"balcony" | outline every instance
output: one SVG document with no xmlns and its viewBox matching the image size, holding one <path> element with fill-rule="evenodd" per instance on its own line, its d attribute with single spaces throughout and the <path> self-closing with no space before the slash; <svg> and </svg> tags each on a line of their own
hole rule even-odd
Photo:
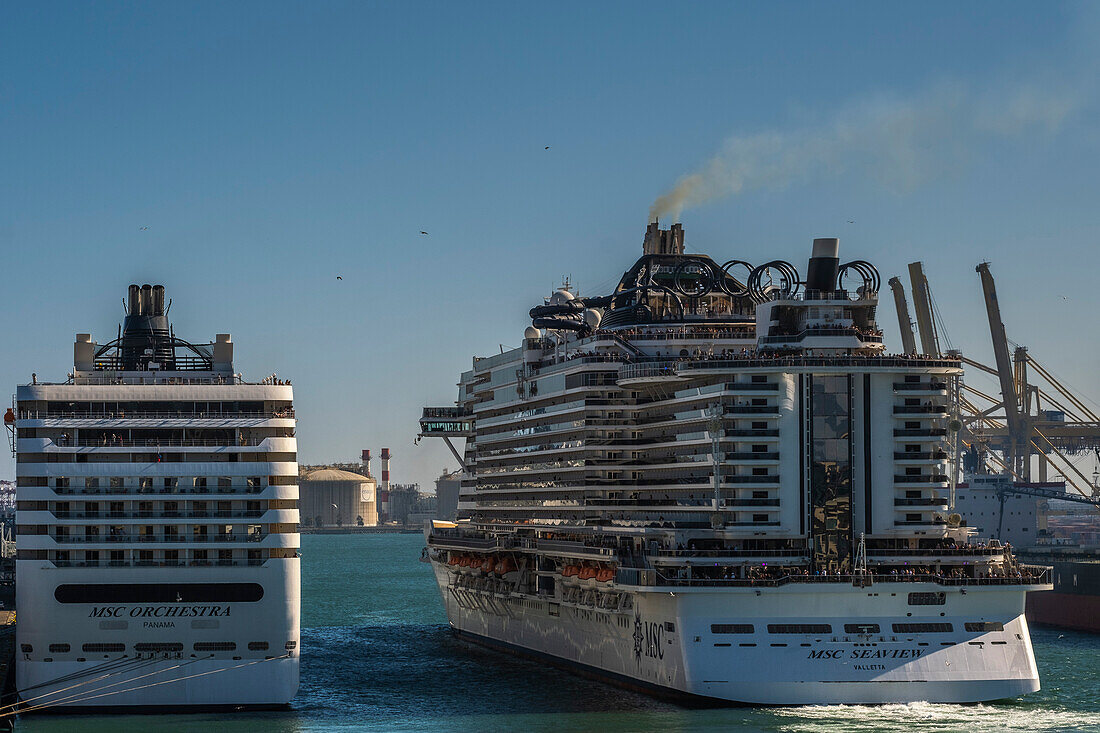
<svg viewBox="0 0 1100 733">
<path fill-rule="evenodd" d="M 894 506 L 901 507 L 924 506 L 946 507 L 949 503 L 947 498 L 935 497 L 923 497 L 919 498 L 896 498 L 894 502 Z"/>
<path fill-rule="evenodd" d="M 150 518 L 154 519 L 173 518 L 207 518 L 211 519 L 234 518 L 258 518 L 271 509 L 263 510 L 241 511 L 210 511 L 200 512 L 164 511 L 160 512 L 142 511 L 97 513 L 91 512 L 54 511 L 53 515 L 59 519 L 91 519 L 99 521 L 110 519 L 143 519 Z"/>
<path fill-rule="evenodd" d="M 194 420 L 199 419 L 222 420 L 253 419 L 295 419 L 295 412 L 292 406 L 285 409 L 257 411 L 170 411 L 148 410 L 118 411 L 65 411 L 61 412 L 20 409 L 17 416 L 19 420 L 131 420 L 154 419 L 173 419 Z"/>
<path fill-rule="evenodd" d="M 947 406 L 943 405 L 897 405 L 892 408 L 895 415 L 910 414 L 935 414 L 939 415 L 946 414 L 948 410 Z"/>
<path fill-rule="evenodd" d="M 928 381 L 926 382 L 908 382 L 894 383 L 892 388 L 896 391 L 945 391 L 948 387 L 946 383 L 935 381 Z"/>
<path fill-rule="evenodd" d="M 894 475 L 894 484 L 915 483 L 945 483 L 949 480 L 947 475 L 941 474 L 933 474 L 929 475 Z"/>
<path fill-rule="evenodd" d="M 918 428 L 914 429 L 906 428 L 904 429 L 895 429 L 893 433 L 895 437 L 944 437 L 947 433 L 946 428 Z"/>
<path fill-rule="evenodd" d="M 930 452 L 924 451 L 920 452 L 898 451 L 894 453 L 895 460 L 944 460 L 948 459 L 948 455 L 944 450 Z"/>
<path fill-rule="evenodd" d="M 170 567 L 174 568 L 189 567 L 231 567 L 262 566 L 268 559 L 241 560 L 197 560 L 175 561 L 141 560 L 128 561 L 124 560 L 85 561 L 53 560 L 53 566 L 60 568 L 93 568 L 116 567 Z"/>
<path fill-rule="evenodd" d="M 257 494 L 273 486 L 235 485 L 209 487 L 211 486 L 197 487 L 193 486 L 159 487 L 78 487 L 54 487 L 54 492 L 59 495 L 144 495 L 167 494 Z"/>
<path fill-rule="evenodd" d="M 143 535 L 125 534 L 103 535 L 56 535 L 52 538 L 59 543 L 82 543 L 86 544 L 109 543 L 199 543 L 222 542 L 260 542 L 275 533 L 255 533 L 248 534 L 179 535 Z"/>
</svg>

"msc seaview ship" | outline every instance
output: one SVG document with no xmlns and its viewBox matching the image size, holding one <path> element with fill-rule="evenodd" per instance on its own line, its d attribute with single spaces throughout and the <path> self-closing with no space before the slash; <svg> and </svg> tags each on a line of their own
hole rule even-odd
<svg viewBox="0 0 1100 733">
<path fill-rule="evenodd" d="M 1026 591 L 1050 588 L 1046 568 L 1023 567 L 997 542 L 979 542 L 951 511 L 953 404 L 962 373 L 960 359 L 886 354 L 875 318 L 880 276 L 867 261 L 839 262 L 837 239 L 815 239 L 805 279 L 788 261 L 719 263 L 704 255 L 684 253 L 683 228 L 649 225 L 640 258 L 608 296 L 580 297 L 563 288 L 535 309 L 521 347 L 474 362 L 461 377 L 456 407 L 425 408 L 420 435 L 465 439 L 459 522 L 434 522 L 426 531 L 427 551 L 453 631 L 462 638 L 536 658 L 658 695 L 750 704 L 801 704 L 988 701 L 1037 691 L 1039 680 L 1023 610 Z"/>
<path fill-rule="evenodd" d="M 252 385 L 233 371 L 233 345 L 229 334 L 219 334 L 212 344 L 193 344 L 177 338 L 169 325 L 162 286 L 131 286 L 126 317 L 116 339 L 97 345 L 87 333 L 76 335 L 73 371 L 63 383 L 34 382 L 18 387 L 14 409 L 17 453 L 17 688 L 25 710 L 62 707 L 134 707 L 203 708 L 282 705 L 290 701 L 298 688 L 300 587 L 295 424 L 291 386 L 272 377 Z"/>
</svg>

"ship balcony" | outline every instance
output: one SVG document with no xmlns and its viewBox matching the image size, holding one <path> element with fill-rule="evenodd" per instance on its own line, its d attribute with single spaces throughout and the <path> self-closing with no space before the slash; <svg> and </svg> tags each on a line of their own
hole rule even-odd
<svg viewBox="0 0 1100 733">
<path fill-rule="evenodd" d="M 275 560 L 280 558 L 265 558 L 267 559 L 213 560 L 179 560 L 175 561 L 157 560 L 112 560 L 90 561 L 56 560 L 51 561 L 56 568 L 122 568 L 126 567 L 141 568 L 228 567 L 238 568 L 243 567 L 260 567 L 270 560 Z"/>
<path fill-rule="evenodd" d="M 57 427 L 71 427 L 71 423 L 61 421 L 93 421 L 97 424 L 101 421 L 163 420 L 167 419 L 188 421 L 203 420 L 229 421 L 246 420 L 295 419 L 294 407 L 253 411 L 191 410 L 130 410 L 108 411 L 43 411 L 31 409 L 19 409 L 17 416 L 17 427 L 24 427 L 21 421 L 40 421 L 25 427 L 52 427 L 55 422 Z"/>
<path fill-rule="evenodd" d="M 927 507 L 946 508 L 950 502 L 947 497 L 921 497 L 917 498 L 911 497 L 909 498 L 895 498 L 894 503 L 895 507 Z"/>
<path fill-rule="evenodd" d="M 949 480 L 947 475 L 943 474 L 930 474 L 928 475 L 894 475 L 894 482 L 895 486 L 922 486 L 930 484 L 942 485 L 946 485 Z"/>
<path fill-rule="evenodd" d="M 998 563 L 1004 560 L 1004 550 L 1000 548 L 959 546 L 948 548 L 915 548 L 867 549 L 868 562 L 874 564 L 892 565 L 906 563 L 950 564 L 969 563 Z"/>
<path fill-rule="evenodd" d="M 20 522 L 28 524 L 49 524 L 55 521 L 65 524 L 72 522 L 119 523 L 127 523 L 131 521 L 148 524 L 150 519 L 157 520 L 157 523 L 195 523 L 189 520 L 199 519 L 208 520 L 243 519 L 257 520 L 263 523 L 298 523 L 298 509 L 263 509 L 252 511 L 140 511 L 91 513 L 87 512 L 20 512 Z"/>
<path fill-rule="evenodd" d="M 731 452 L 725 453 L 724 457 L 726 461 L 735 462 L 748 462 L 752 463 L 763 462 L 778 462 L 780 457 L 779 452 L 770 451 L 765 452 Z"/>
<path fill-rule="evenodd" d="M 934 395 L 939 396 L 947 392 L 948 386 L 945 382 L 937 381 L 932 381 L 910 382 L 896 382 L 892 385 L 894 390 L 900 392 L 905 392 L 912 395 Z"/>
<path fill-rule="evenodd" d="M 473 418 L 468 408 L 455 406 L 453 407 L 425 407 L 419 422 L 421 436 L 438 437 L 470 437 L 474 435 Z"/>
<path fill-rule="evenodd" d="M 627 388 L 669 384 L 686 381 L 686 378 L 677 374 L 677 361 L 664 361 L 662 362 L 625 363 L 619 370 L 616 382 L 617 386 Z"/>
<path fill-rule="evenodd" d="M 251 484 L 233 484 L 231 485 L 155 487 L 130 486 L 118 487 L 19 487 L 20 497 L 28 500 L 56 498 L 53 496 L 102 496 L 106 497 L 127 496 L 155 496 L 159 499 L 176 498 L 192 498 L 196 495 L 212 497 L 230 495 L 251 495 L 255 498 L 282 498 L 293 499 L 298 497 L 298 485 L 266 486 Z M 178 464 L 160 464 L 164 465 L 180 465 Z"/>
<path fill-rule="evenodd" d="M 942 450 L 936 450 L 934 451 L 895 451 L 894 456 L 895 461 L 900 462 L 917 462 L 926 463 L 929 461 L 939 461 L 948 460 L 949 457 L 947 452 Z"/>
<path fill-rule="evenodd" d="M 128 534 L 106 535 L 32 535 L 19 537 L 17 542 L 19 549 L 54 549 L 68 545 L 78 545 L 87 549 L 118 549 L 120 545 L 135 546 L 155 545 L 159 546 L 168 545 L 167 549 L 172 549 L 176 546 L 192 547 L 196 545 L 223 547 L 230 545 L 239 545 L 250 548 L 296 548 L 300 546 L 300 534 L 293 533 L 261 532 L 257 533 L 236 532 L 227 534 L 189 535 L 167 535 L 163 534 L 141 535 Z"/>
<path fill-rule="evenodd" d="M 946 436 L 947 432 L 946 428 L 906 428 L 902 429 L 896 429 L 892 432 L 896 438 L 942 438 Z"/>
<path fill-rule="evenodd" d="M 895 405 L 892 413 L 896 416 L 927 415 L 932 415 L 941 416 L 947 414 L 948 410 L 946 405 Z"/>
<path fill-rule="evenodd" d="M 923 517 L 920 519 L 913 519 L 895 520 L 893 523 L 895 527 L 920 528 L 939 530 L 947 526 L 947 520 L 933 517 Z"/>
</svg>

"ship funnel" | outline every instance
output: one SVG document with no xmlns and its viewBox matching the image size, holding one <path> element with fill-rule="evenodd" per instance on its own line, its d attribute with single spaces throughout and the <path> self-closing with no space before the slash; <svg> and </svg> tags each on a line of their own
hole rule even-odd
<svg viewBox="0 0 1100 733">
<path fill-rule="evenodd" d="M 813 246 L 807 272 L 806 285 L 807 294 L 814 292 L 832 293 L 836 288 L 839 266 L 839 238 L 815 238 L 813 242 Z"/>
<path fill-rule="evenodd" d="M 141 314 L 148 316 L 154 315 L 152 300 L 152 287 L 148 284 L 144 284 L 141 289 L 140 297 L 141 301 Z"/>
<path fill-rule="evenodd" d="M 128 315 L 140 315 L 140 286 L 136 284 L 130 284 L 128 291 Z"/>
<path fill-rule="evenodd" d="M 133 284 L 128 287 L 129 311 L 123 322 L 120 345 L 121 368 L 128 371 L 148 369 L 150 364 L 161 370 L 174 369 L 174 351 L 169 324 L 164 312 L 165 290 L 161 285 L 154 286 L 147 284 L 140 286 Z"/>
</svg>

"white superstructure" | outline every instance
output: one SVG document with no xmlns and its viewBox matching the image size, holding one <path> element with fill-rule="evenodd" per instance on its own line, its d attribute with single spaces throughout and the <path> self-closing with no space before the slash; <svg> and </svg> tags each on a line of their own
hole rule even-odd
<svg viewBox="0 0 1100 733">
<path fill-rule="evenodd" d="M 100 346 L 87 334 L 76 335 L 73 371 L 64 383 L 33 382 L 17 388 L 17 689 L 28 707 L 164 707 L 275 706 L 289 702 L 298 688 L 300 597 L 297 464 L 292 387 L 272 377 L 252 385 L 234 373 L 230 335 L 220 333 L 212 344 L 191 344 L 175 337 L 168 324 L 162 287 L 130 287 L 128 312 L 118 338 Z"/>
<path fill-rule="evenodd" d="M 954 397 L 961 361 L 885 354 L 875 318 L 879 277 L 866 261 L 839 264 L 837 240 L 816 240 L 805 280 L 789 262 L 719 264 L 704 255 L 684 255 L 682 228 L 662 229 L 648 229 L 642 255 L 610 296 L 581 298 L 564 289 L 530 311 L 533 321 L 520 348 L 479 359 L 462 375 L 456 407 L 425 408 L 422 435 L 466 439 L 458 523 L 435 522 L 427 532 L 429 554 L 452 627 L 462 636 L 659 694 L 758 704 L 872 703 L 917 701 L 968 702 L 1010 697 L 1038 690 L 1039 682 L 1023 611 L 1025 591 L 1049 588 L 1046 569 L 1020 567 L 1003 548 L 968 543 L 971 533 L 953 514 L 948 473 Z"/>
</svg>

